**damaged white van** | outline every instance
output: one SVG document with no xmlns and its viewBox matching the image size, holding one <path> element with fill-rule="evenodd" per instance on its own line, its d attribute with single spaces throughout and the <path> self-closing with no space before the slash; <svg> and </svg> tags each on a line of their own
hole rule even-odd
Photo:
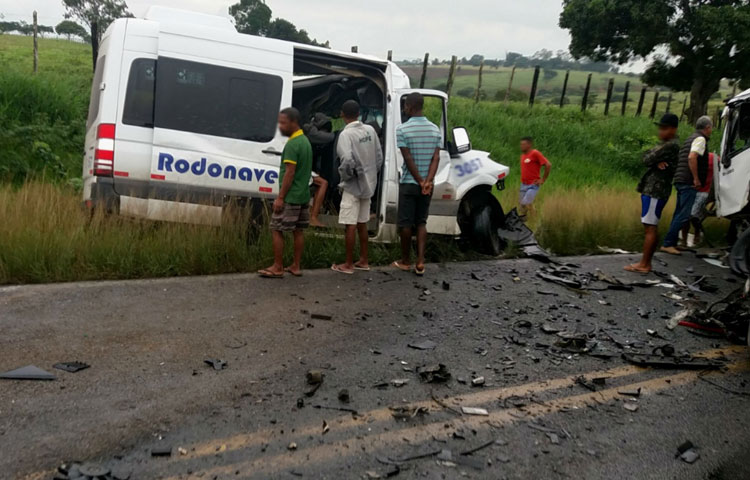
<svg viewBox="0 0 750 480">
<path fill-rule="evenodd" d="M 237 33 L 229 19 L 152 6 L 145 19 L 118 19 L 108 28 L 102 40 L 90 100 L 83 171 L 85 204 L 90 207 L 100 205 L 117 214 L 159 220 L 219 224 L 229 204 L 244 203 L 258 208 L 277 194 L 280 156 L 285 140 L 277 130 L 278 110 L 291 105 L 299 109 L 305 121 L 329 117 L 329 134 L 314 144 L 316 171 L 333 186 L 338 184 L 334 126 L 344 100 L 356 99 L 362 107 L 362 121 L 373 126 L 381 137 L 385 160 L 369 226 L 374 241 L 390 241 L 397 238 L 398 182 L 403 159 L 396 145 L 395 128 L 402 123 L 402 101 L 412 91 L 408 77 L 394 63 L 366 56 Z M 488 253 L 497 253 L 502 248 L 496 232 L 504 219 L 503 209 L 490 191 L 495 184 L 501 188 L 510 169 L 491 160 L 488 153 L 473 150 L 465 128 L 448 130 L 447 97 L 440 91 L 418 90 L 425 96 L 427 114 L 442 130 L 444 148 L 435 182 L 434 196 L 427 228 L 432 233 L 468 238 L 473 246 Z M 335 214 L 338 189 L 329 187 L 328 211 Z M 335 224 L 331 215 L 327 223 Z"/>
</svg>

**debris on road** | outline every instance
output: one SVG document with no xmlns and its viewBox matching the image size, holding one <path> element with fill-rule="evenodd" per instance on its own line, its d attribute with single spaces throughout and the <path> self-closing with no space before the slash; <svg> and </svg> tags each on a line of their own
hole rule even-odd
<svg viewBox="0 0 750 480">
<path fill-rule="evenodd" d="M 597 386 L 593 383 L 589 381 L 583 376 L 580 376 L 575 379 L 575 383 L 593 392 L 597 391 Z"/>
<path fill-rule="evenodd" d="M 627 410 L 632 412 L 636 412 L 637 411 L 639 407 L 638 404 L 631 402 L 625 402 L 623 405 L 623 407 Z"/>
<path fill-rule="evenodd" d="M 444 364 L 434 364 L 420 367 L 417 368 L 417 372 L 422 382 L 427 383 L 442 383 L 446 382 L 450 379 L 451 375 L 447 368 Z"/>
<path fill-rule="evenodd" d="M 55 380 L 56 376 L 53 374 L 39 368 L 33 365 L 27 365 L 29 366 L 22 367 L 0 374 L 0 379 L 23 380 Z"/>
<path fill-rule="evenodd" d="M 641 387 L 636 388 L 638 389 L 626 389 L 618 390 L 618 394 L 627 396 L 636 397 L 640 397 L 641 393 Z"/>
<path fill-rule="evenodd" d="M 390 410 L 393 417 L 400 420 L 412 419 L 419 415 L 424 415 L 429 413 L 429 408 L 422 406 L 411 406 L 407 405 L 405 406 L 389 407 Z"/>
<path fill-rule="evenodd" d="M 463 413 L 469 415 L 484 416 L 488 416 L 489 414 L 487 410 L 482 408 L 470 407 L 461 407 L 462 414 Z"/>
<path fill-rule="evenodd" d="M 226 361 L 219 359 L 213 358 L 209 358 L 204 360 L 204 361 L 207 365 L 212 366 L 215 370 L 219 371 L 225 369 L 228 365 Z"/>
<path fill-rule="evenodd" d="M 329 321 L 333 319 L 332 315 L 317 313 L 310 313 L 310 318 L 314 320 L 322 320 Z"/>
<path fill-rule="evenodd" d="M 678 452 L 674 457 L 678 457 L 687 463 L 691 464 L 698 460 L 701 456 L 697 453 L 695 445 L 689 440 L 683 443 L 677 448 Z"/>
<path fill-rule="evenodd" d="M 395 387 L 399 388 L 404 386 L 409 383 L 409 379 L 395 379 L 391 381 L 391 384 Z"/>
<path fill-rule="evenodd" d="M 630 363 L 643 367 L 647 367 L 673 369 L 718 369 L 725 366 L 727 362 L 702 357 L 684 356 L 671 356 L 627 353 L 623 353 L 622 358 Z"/>
<path fill-rule="evenodd" d="M 54 368 L 68 372 L 73 373 L 86 369 L 90 367 L 88 364 L 80 362 L 74 361 L 76 362 L 62 362 L 54 364 L 53 367 Z"/>
<path fill-rule="evenodd" d="M 296 442 L 291 442 L 287 447 L 288 450 L 293 451 L 297 449 L 297 445 Z"/>
<path fill-rule="evenodd" d="M 484 386 L 485 384 L 485 378 L 482 376 L 480 376 L 473 379 L 472 380 L 472 386 L 477 387 Z"/>
<path fill-rule="evenodd" d="M 305 392 L 305 396 L 312 397 L 320 387 L 323 381 L 323 373 L 318 370 L 309 370 L 306 374 L 306 378 L 307 384 L 311 387 Z"/>
<path fill-rule="evenodd" d="M 431 340 L 421 340 L 423 341 L 409 343 L 407 346 L 410 348 L 420 350 L 431 350 L 437 348 L 437 343 Z"/>
<path fill-rule="evenodd" d="M 164 457 L 172 455 L 172 445 L 160 445 L 151 448 L 151 457 Z"/>
<path fill-rule="evenodd" d="M 338 394 L 338 400 L 342 402 L 343 403 L 350 403 L 350 394 L 348 389 L 341 389 Z"/>
<path fill-rule="evenodd" d="M 330 430 L 330 428 L 327 422 L 324 419 L 322 427 L 322 433 L 323 435 L 327 434 Z"/>
</svg>

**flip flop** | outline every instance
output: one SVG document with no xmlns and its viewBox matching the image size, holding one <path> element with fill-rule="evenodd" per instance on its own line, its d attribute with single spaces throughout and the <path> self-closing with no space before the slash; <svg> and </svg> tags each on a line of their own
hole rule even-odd
<svg viewBox="0 0 750 480">
<path fill-rule="evenodd" d="M 295 277 L 301 277 L 304 275 L 300 272 L 295 272 L 293 271 L 288 267 L 283 270 Z"/>
<path fill-rule="evenodd" d="M 424 276 L 426 269 L 424 265 L 421 268 L 421 270 L 419 267 L 415 267 L 415 274 L 418 276 Z"/>
<path fill-rule="evenodd" d="M 355 270 L 362 271 L 371 271 L 371 269 L 368 265 L 367 267 L 362 267 L 355 264 L 354 266 Z"/>
<path fill-rule="evenodd" d="M 402 265 L 399 261 L 395 261 L 390 265 L 402 271 L 407 272 L 411 271 L 411 269 L 412 269 L 410 265 L 408 266 Z"/>
<path fill-rule="evenodd" d="M 651 270 L 642 269 L 638 268 L 634 265 L 629 265 L 624 267 L 624 270 L 630 272 L 634 273 L 638 273 L 644 275 L 651 273 Z"/>
<path fill-rule="evenodd" d="M 355 272 L 351 271 L 348 271 L 344 270 L 338 265 L 334 264 L 331 268 L 332 270 L 343 274 L 351 275 Z"/>
<path fill-rule="evenodd" d="M 284 273 L 275 273 L 273 272 L 268 269 L 262 269 L 257 272 L 260 277 L 262 278 L 266 278 L 279 279 L 284 277 Z"/>
</svg>

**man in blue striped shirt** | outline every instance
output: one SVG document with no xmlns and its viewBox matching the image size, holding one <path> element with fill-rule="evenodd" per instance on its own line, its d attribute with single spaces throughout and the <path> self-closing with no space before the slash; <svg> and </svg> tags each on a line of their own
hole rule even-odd
<svg viewBox="0 0 750 480">
<path fill-rule="evenodd" d="M 427 233 L 426 226 L 434 184 L 434 178 L 438 167 L 442 137 L 441 130 L 423 115 L 424 99 L 422 95 L 416 92 L 408 95 L 405 101 L 405 113 L 410 117 L 408 121 L 397 127 L 397 144 L 402 154 L 404 161 L 399 190 L 398 225 L 400 232 L 402 252 L 402 260 L 394 262 L 394 266 L 404 271 L 411 271 L 411 242 L 413 231 L 416 227 L 417 247 L 417 259 L 415 267 L 416 274 L 420 276 L 424 275 L 425 269 L 424 262 Z"/>
</svg>

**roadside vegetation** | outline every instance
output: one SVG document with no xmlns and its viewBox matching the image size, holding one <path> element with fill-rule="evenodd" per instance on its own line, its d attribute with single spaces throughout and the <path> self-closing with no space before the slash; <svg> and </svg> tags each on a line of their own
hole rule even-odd
<svg viewBox="0 0 750 480">
<path fill-rule="evenodd" d="M 38 75 L 31 75 L 31 38 L 0 34 L 0 128 L 0 284 L 98 279 L 130 278 L 254 271 L 271 263 L 271 248 L 267 232 L 249 232 L 244 218 L 228 219 L 223 228 L 149 222 L 83 212 L 80 203 L 80 182 L 84 129 L 91 79 L 90 46 L 64 40 L 40 39 L 40 69 Z M 537 146 L 554 164 L 551 180 L 541 191 L 537 217 L 531 223 L 543 245 L 558 255 L 596 253 L 598 245 L 638 250 L 643 236 L 639 221 L 640 200 L 634 188 L 642 171 L 640 155 L 656 142 L 654 126 L 648 118 L 605 116 L 539 104 L 531 109 L 524 103 L 484 101 L 479 103 L 457 96 L 451 99 L 449 114 L 451 126 L 466 126 L 475 148 L 490 151 L 493 159 L 512 167 L 506 190 L 497 194 L 506 210 L 515 206 L 519 183 L 518 138 L 527 135 L 535 136 Z M 343 240 L 309 235 L 304 263 L 307 268 L 328 267 L 333 262 L 343 260 Z M 476 254 L 462 253 L 454 242 L 433 238 L 428 249 L 431 262 L 476 259 Z M 397 245 L 377 245 L 372 248 L 372 263 L 385 265 L 398 256 Z M 709 241 L 721 243 L 726 227 L 725 221 L 707 221 Z M 672 217 L 673 201 L 667 208 L 664 223 Z M 686 125 L 680 133 L 684 137 L 691 131 Z M 717 134 L 712 148 L 718 148 Z"/>
</svg>

